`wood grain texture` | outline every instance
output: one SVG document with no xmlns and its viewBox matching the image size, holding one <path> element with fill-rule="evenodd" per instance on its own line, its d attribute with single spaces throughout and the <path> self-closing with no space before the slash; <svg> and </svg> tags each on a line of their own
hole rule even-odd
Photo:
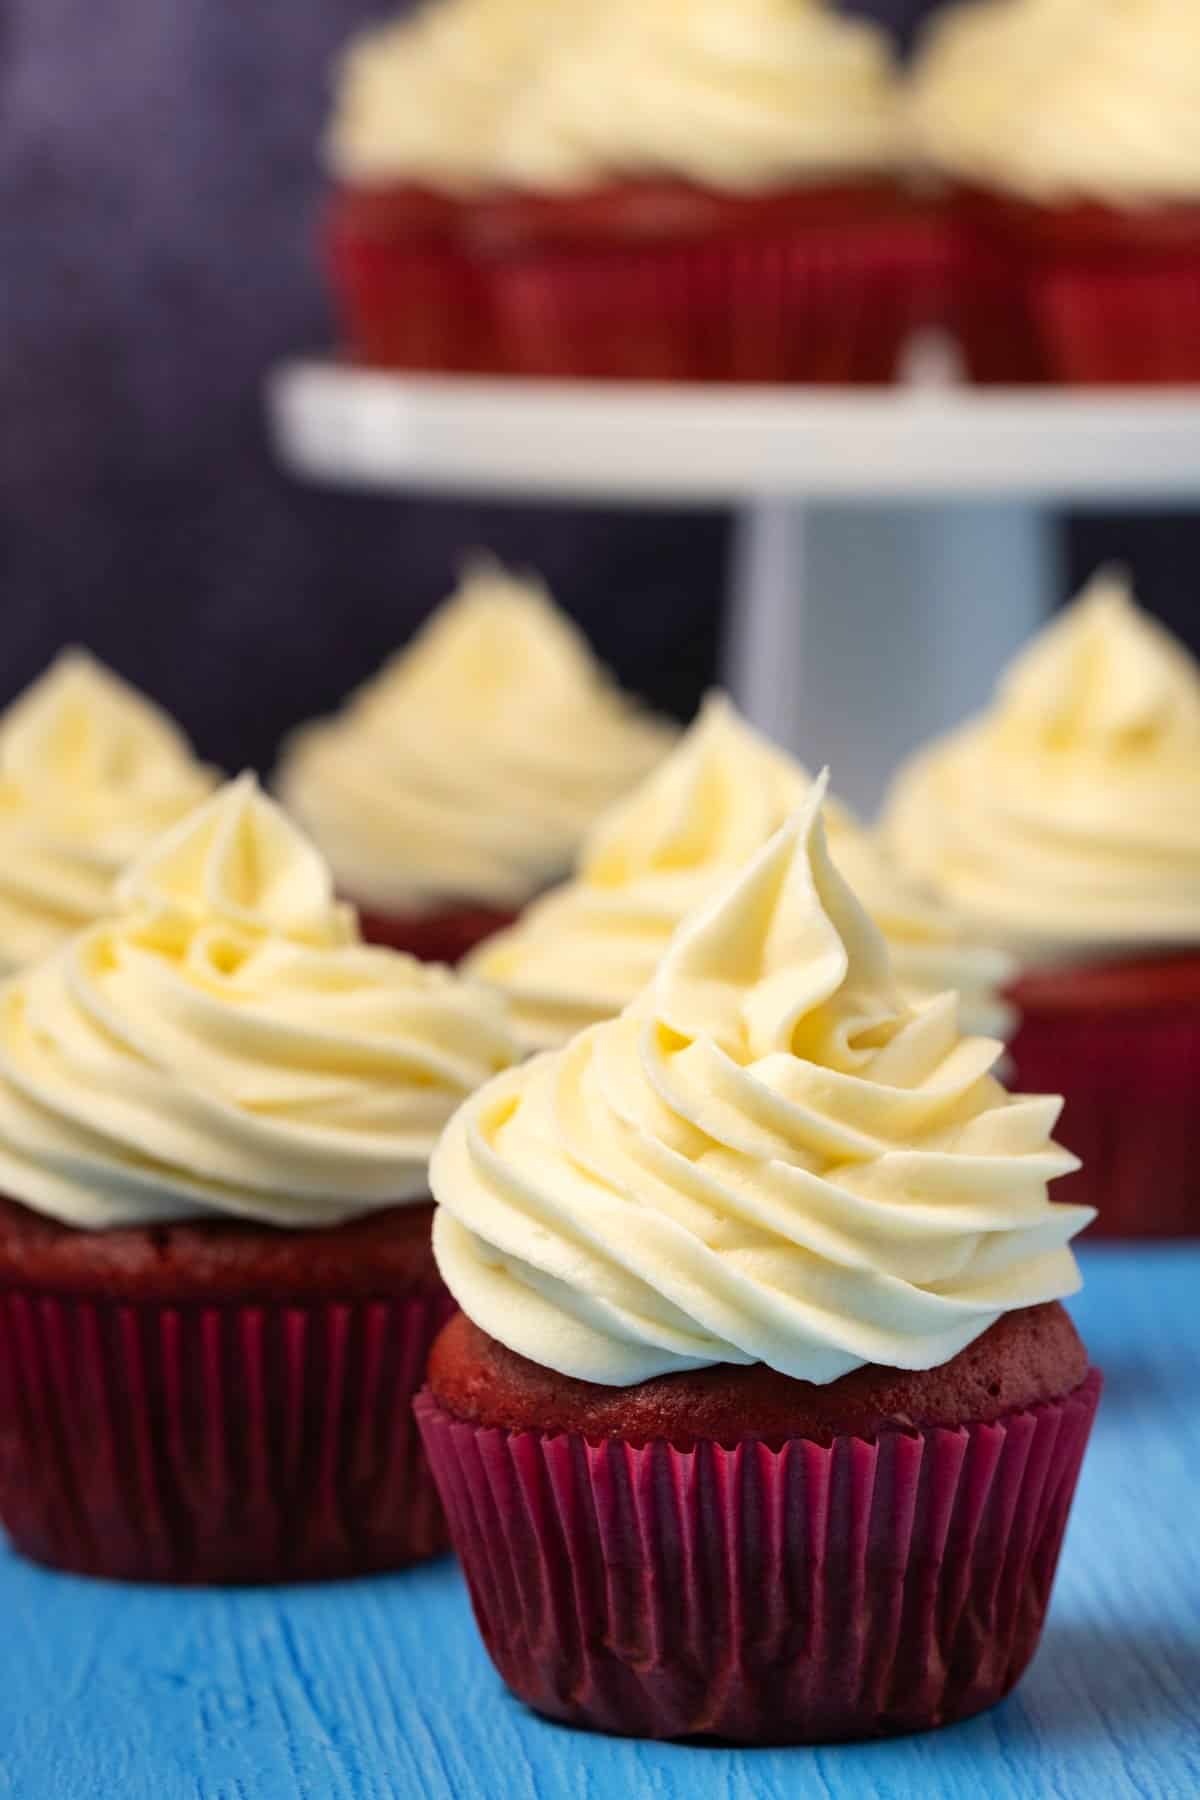
<svg viewBox="0 0 1200 1800">
<path fill-rule="evenodd" d="M 947 1732 L 878 1745 L 744 1753 L 602 1740 L 548 1725 L 525 1713 L 501 1688 L 475 1634 L 465 1593 L 449 1561 L 395 1578 L 311 1589 L 196 1593 L 111 1586 L 47 1574 L 0 1552 L 0 1796 L 10 1800 L 515 1800 L 643 1800 L 978 1800 L 1182 1800 L 1200 1793 L 1200 1535 L 1196 1525 L 1200 1439 L 1200 1245 L 1183 1249 L 1084 1248 L 1086 1286 L 1073 1311 L 1109 1382 L 1078 1498 L 1044 1646 L 1017 1695 L 992 1713 Z"/>
</svg>

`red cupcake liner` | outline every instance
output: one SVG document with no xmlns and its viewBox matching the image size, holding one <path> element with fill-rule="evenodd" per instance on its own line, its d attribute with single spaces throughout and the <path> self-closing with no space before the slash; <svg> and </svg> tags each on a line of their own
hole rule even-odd
<svg viewBox="0 0 1200 1800">
<path fill-rule="evenodd" d="M 270 1582 L 342 1577 L 401 1566 L 445 1548 L 445 1524 L 410 1412 L 434 1336 L 455 1308 L 445 1290 L 427 1289 L 396 1299 L 336 1303 L 202 1304 L 124 1303 L 14 1291 L 0 1294 L 0 1517 L 16 1550 L 41 1563 L 94 1576 L 182 1583 Z"/>
<path fill-rule="evenodd" d="M 1082 1159 L 1083 1169 L 1054 1183 L 1054 1198 L 1097 1207 L 1098 1215 L 1088 1237 L 1186 1237 L 1200 1234 L 1200 1011 L 1040 1011 L 1018 995 L 1023 1020 L 1011 1046 L 1014 1091 L 1065 1094 L 1065 1104 L 1055 1138 Z"/>
<path fill-rule="evenodd" d="M 1159 266 L 1137 271 L 1118 261 L 1107 267 L 1054 265 L 1035 274 L 1032 300 L 1053 378 L 1070 385 L 1158 385 L 1200 383 L 1200 242 L 1189 260 L 1175 267 Z"/>
<path fill-rule="evenodd" d="M 1176 384 L 1200 382 L 1200 208 L 1183 206 L 1125 212 L 1096 205 L 1043 206 L 969 191 L 958 198 L 957 318 L 969 374 L 976 382 L 1084 385 Z"/>
<path fill-rule="evenodd" d="M 495 358 L 487 293 L 479 270 L 460 247 L 452 202 L 443 202 L 443 211 L 433 215 L 400 197 L 389 211 L 388 197 L 347 195 L 335 205 L 326 230 L 326 251 L 332 285 L 349 353 L 355 361 L 371 366 L 422 372 L 475 372 L 493 367 Z"/>
<path fill-rule="evenodd" d="M 736 238 L 561 247 L 497 256 L 489 272 L 497 330 L 510 369 L 521 375 L 554 378 L 882 385 L 894 379 L 903 348 L 912 331 L 936 313 L 945 264 L 940 232 L 927 222 L 904 216 L 840 229 Z"/>
<path fill-rule="evenodd" d="M 678 1450 L 662 1440 L 645 1445 L 479 1427 L 454 1418 L 424 1390 L 415 1410 L 486 1647 L 509 1688 L 536 1710 L 571 1724 L 649 1738 L 711 1736 L 748 1743 L 829 1741 L 886 1735 L 945 1724 L 987 1707 L 1012 1689 L 1036 1648 L 1102 1380 L 1096 1370 L 1071 1395 L 993 1423 L 881 1434 L 875 1442 L 844 1435 L 825 1448 L 805 1439 Z"/>
<path fill-rule="evenodd" d="M 455 965 L 477 945 L 515 922 L 516 912 L 480 907 L 445 908 L 428 914 L 388 915 L 359 910 L 360 931 L 367 942 L 409 953 L 423 961 Z"/>
</svg>

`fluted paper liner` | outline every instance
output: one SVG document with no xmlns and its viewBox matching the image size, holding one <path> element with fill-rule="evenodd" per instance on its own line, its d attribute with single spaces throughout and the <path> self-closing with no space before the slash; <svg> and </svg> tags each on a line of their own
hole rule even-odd
<svg viewBox="0 0 1200 1800">
<path fill-rule="evenodd" d="M 1096 1009 L 1074 1013 L 1040 1012 L 1027 1005 L 1012 1051 L 1017 1092 L 1063 1092 L 1067 1099 L 1055 1137 L 1083 1160 L 1083 1168 L 1055 1184 L 1055 1198 L 1096 1206 L 1099 1214 L 1088 1236 L 1179 1238 L 1200 1235 L 1200 1018 L 1163 1009 L 1142 1012 Z"/>
<path fill-rule="evenodd" d="M 20 1292 L 0 1293 L 0 1517 L 16 1549 L 42 1563 L 99 1576 L 189 1583 L 258 1582 L 345 1576 L 399 1566 L 444 1548 L 445 1525 L 412 1418 L 411 1399 L 423 1380 L 430 1344 L 454 1307 L 444 1289 L 428 1287 L 394 1299 L 259 1304 L 127 1303 Z"/>
<path fill-rule="evenodd" d="M 415 1409 L 485 1643 L 502 1677 L 521 1699 L 550 1717 L 583 1726 L 654 1739 L 702 1735 L 749 1743 L 822 1741 L 886 1735 L 949 1723 L 991 1705 L 1013 1687 L 1036 1648 L 1102 1379 L 1096 1371 L 1062 1401 L 957 1429 L 889 1430 L 873 1441 L 843 1435 L 826 1448 L 806 1439 L 679 1450 L 662 1441 L 645 1445 L 479 1427 L 449 1415 L 425 1390 Z"/>
<path fill-rule="evenodd" d="M 539 377 L 777 383 L 884 384 L 894 380 L 903 346 L 913 329 L 930 321 L 944 277 L 941 243 L 930 225 L 903 218 L 840 231 L 832 224 L 820 234 L 661 245 L 624 244 L 523 253 L 496 260 L 489 277 L 499 338 L 513 373 Z"/>
</svg>

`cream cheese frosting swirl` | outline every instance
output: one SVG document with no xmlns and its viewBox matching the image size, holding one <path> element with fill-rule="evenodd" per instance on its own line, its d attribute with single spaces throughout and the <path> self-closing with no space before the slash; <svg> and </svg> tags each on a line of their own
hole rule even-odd
<svg viewBox="0 0 1200 1800">
<path fill-rule="evenodd" d="M 467 961 L 468 971 L 505 994 L 522 1039 L 534 1049 L 556 1048 L 581 1029 L 621 1011 L 647 985 L 678 924 L 783 826 L 810 790 L 810 777 L 799 764 L 751 728 L 722 694 L 712 694 L 673 752 L 630 797 L 605 815 L 587 838 L 574 878 L 530 907 L 517 925 L 488 939 Z M 898 985 L 913 1003 L 957 988 L 968 1028 L 1006 1036 L 1014 1018 L 996 992 L 1014 971 L 1006 957 L 975 942 L 954 911 L 905 878 L 847 810 L 830 801 L 824 809 L 833 855 L 886 937 Z"/>
<path fill-rule="evenodd" d="M 911 113 L 916 144 L 927 158 L 947 171 L 1040 201 L 1088 199 L 1126 206 L 1200 198 L 1200 11 L 1192 0 L 985 0 L 952 10 L 936 21 L 915 72 Z"/>
<path fill-rule="evenodd" d="M 1062 1103 L 1054 1098 L 1008 1096 L 990 1073 L 1001 1046 L 959 1034 L 955 995 L 912 1011 L 894 992 L 884 943 L 831 863 L 821 826 L 822 779 L 796 815 L 714 899 L 681 925 L 647 993 L 625 1013 L 486 1085 L 450 1122 L 431 1163 L 437 1262 L 456 1300 L 481 1328 L 519 1353 L 566 1375 L 617 1386 L 707 1365 L 765 1363 L 789 1376 L 824 1384 L 865 1363 L 916 1370 L 947 1362 L 1005 1312 L 1065 1296 L 1080 1284 L 1069 1241 L 1093 1216 L 1091 1209 L 1050 1203 L 1046 1183 L 1078 1165 L 1049 1138 Z"/>
<path fill-rule="evenodd" d="M 327 134 L 326 159 L 339 178 L 368 186 L 408 180 L 453 193 L 475 190 L 491 178 L 496 138 L 513 99 L 581 0 L 427 0 L 415 15 L 365 29 L 353 39 L 337 65 L 335 111 Z"/>
<path fill-rule="evenodd" d="M 894 782 L 882 828 L 897 860 L 999 941 L 1032 961 L 1065 960 L 1084 955 L 1200 942 L 1200 669 L 1180 643 L 1135 605 L 1124 578 L 1105 572 L 1023 652 L 1000 684 L 992 709 L 917 755 Z"/>
<path fill-rule="evenodd" d="M 538 584 L 481 564 L 407 648 L 354 696 L 339 717 L 303 729 L 287 747 L 278 778 L 280 796 L 329 858 L 343 891 L 361 905 L 382 910 L 417 910 L 447 897 L 516 908 L 568 868 L 589 825 L 632 788 L 671 747 L 678 732 L 625 698 L 594 659 L 585 639 Z"/>
<path fill-rule="evenodd" d="M 326 865 L 248 776 L 222 789 L 157 843 L 121 880 L 116 913 L 0 989 L 0 1189 L 28 1207 L 75 1227 L 97 1229 L 220 1215 L 287 1227 L 328 1227 L 357 1214 L 427 1196 L 427 1163 L 438 1133 L 461 1100 L 511 1061 L 516 1050 L 495 999 L 439 968 L 360 943 L 353 910 L 335 901 Z"/>
<path fill-rule="evenodd" d="M 114 882 L 127 862 L 200 801 L 215 783 L 215 775 L 197 762 L 186 740 L 165 713 L 82 650 L 65 651 L 0 717 L 0 972 L 8 973 L 42 956 L 76 930 L 98 918 L 111 904 Z"/>
<path fill-rule="evenodd" d="M 574 189 L 617 175 L 667 174 L 734 192 L 891 168 L 898 152 L 898 85 L 885 34 L 867 23 L 840 16 L 822 0 L 627 0 L 615 9 L 599 9 L 591 31 L 577 33 L 548 58 L 508 116 L 498 141 L 497 172 L 503 181 L 536 189 Z"/>
</svg>

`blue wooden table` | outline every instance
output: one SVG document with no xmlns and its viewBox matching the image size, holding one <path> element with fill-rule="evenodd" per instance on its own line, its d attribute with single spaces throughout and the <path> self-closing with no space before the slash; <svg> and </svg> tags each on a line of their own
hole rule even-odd
<svg viewBox="0 0 1200 1800">
<path fill-rule="evenodd" d="M 0 1551 L 0 1795 L 18 1800 L 387 1800 L 544 1800 L 628 1796 L 630 1800 L 772 1800 L 804 1794 L 889 1800 L 1117 1800 L 1189 1800 L 1200 1788 L 1200 1248 L 1124 1250 L 1084 1248 L 1086 1287 L 1074 1310 L 1108 1385 L 1069 1534 L 1049 1626 L 1037 1661 L 1016 1694 L 995 1711 L 946 1732 L 862 1747 L 753 1752 L 596 1739 L 539 1721 L 506 1696 L 477 1640 L 462 1583 L 449 1560 L 400 1577 L 323 1588 L 200 1592 L 126 1588 L 43 1573 Z"/>
</svg>

